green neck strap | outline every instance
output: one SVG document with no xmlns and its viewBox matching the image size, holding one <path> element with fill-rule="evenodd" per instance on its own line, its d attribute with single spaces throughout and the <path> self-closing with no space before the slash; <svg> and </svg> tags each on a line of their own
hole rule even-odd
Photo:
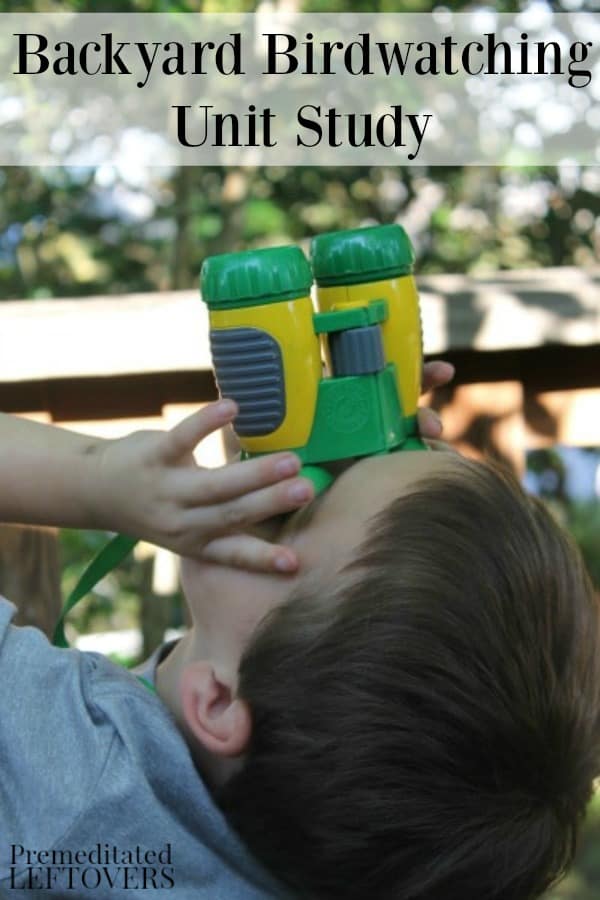
<svg viewBox="0 0 600 900">
<path fill-rule="evenodd" d="M 156 686 L 143 676 L 137 675 L 137 679 L 153 694 L 157 694 Z"/>
<path fill-rule="evenodd" d="M 53 644 L 64 649 L 69 647 L 64 630 L 64 622 L 67 615 L 76 604 L 93 589 L 102 578 L 119 565 L 129 554 L 137 542 L 138 539 L 118 534 L 100 550 L 83 573 L 65 602 L 54 630 Z"/>
<path fill-rule="evenodd" d="M 118 534 L 106 545 L 99 552 L 84 571 L 63 606 L 54 630 L 53 641 L 54 645 L 61 648 L 69 648 L 69 643 L 64 632 L 64 624 L 66 617 L 76 604 L 94 588 L 99 581 L 115 568 L 120 565 L 129 554 L 137 542 L 137 539 Z M 157 693 L 154 685 L 147 679 L 141 676 L 137 676 L 139 681 L 153 693 Z"/>
</svg>

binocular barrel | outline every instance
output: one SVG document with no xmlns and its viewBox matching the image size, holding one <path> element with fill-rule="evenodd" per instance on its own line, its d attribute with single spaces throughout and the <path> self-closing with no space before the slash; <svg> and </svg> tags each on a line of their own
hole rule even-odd
<svg viewBox="0 0 600 900">
<path fill-rule="evenodd" d="M 209 310 L 211 352 L 220 394 L 235 399 L 240 409 L 233 426 L 246 456 L 291 449 L 309 466 L 330 460 L 423 446 L 417 439 L 416 416 L 422 369 L 422 341 L 418 297 L 412 271 L 414 257 L 410 242 L 401 226 L 389 225 L 324 234 L 313 240 L 311 250 L 312 270 L 299 247 L 287 246 L 208 257 L 201 268 L 201 292 Z M 313 275 L 316 285 L 316 312 L 311 299 Z"/>
<path fill-rule="evenodd" d="M 415 416 L 420 390 L 423 357 L 420 313 L 418 295 L 413 275 L 414 253 L 407 235 L 402 227 L 394 224 L 325 234 L 312 239 L 311 256 L 315 280 L 317 284 L 317 304 L 320 311 L 339 310 L 360 307 L 379 299 L 386 301 L 388 315 L 381 327 L 385 360 L 396 365 L 396 381 L 404 416 Z"/>
<path fill-rule="evenodd" d="M 320 344 L 313 328 L 313 309 L 310 295 L 312 276 L 308 262 L 299 248 L 291 246 L 210 257 L 203 263 L 201 279 L 203 297 L 209 308 L 211 354 L 220 393 L 235 400 L 240 408 L 234 427 L 244 450 L 251 454 L 304 446 L 308 441 L 314 416 L 321 371 Z"/>
</svg>

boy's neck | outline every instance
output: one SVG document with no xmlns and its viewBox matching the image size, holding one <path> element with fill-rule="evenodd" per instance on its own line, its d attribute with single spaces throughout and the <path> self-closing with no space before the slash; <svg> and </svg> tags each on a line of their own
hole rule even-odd
<svg viewBox="0 0 600 900">
<path fill-rule="evenodd" d="M 165 658 L 157 664 L 155 676 L 155 685 L 157 694 L 168 708 L 181 731 L 182 730 L 183 716 L 178 688 L 180 673 L 189 660 L 192 644 L 189 642 L 189 631 L 175 644 Z"/>
</svg>

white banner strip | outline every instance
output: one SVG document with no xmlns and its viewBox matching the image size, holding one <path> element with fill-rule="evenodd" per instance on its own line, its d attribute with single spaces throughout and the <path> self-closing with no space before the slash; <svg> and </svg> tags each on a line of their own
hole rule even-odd
<svg viewBox="0 0 600 900">
<path fill-rule="evenodd" d="M 554 165 L 565 161 L 600 164 L 600 16 L 590 13 L 558 14 L 539 3 L 519 15 L 498 14 L 489 9 L 470 13 L 273 15 L 147 14 L 0 14 L 0 165 L 96 165 L 136 159 L 142 164 L 231 165 Z"/>
</svg>

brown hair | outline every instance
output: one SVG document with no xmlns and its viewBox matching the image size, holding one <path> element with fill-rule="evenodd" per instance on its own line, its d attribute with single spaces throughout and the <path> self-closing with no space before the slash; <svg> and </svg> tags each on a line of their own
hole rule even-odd
<svg viewBox="0 0 600 900">
<path fill-rule="evenodd" d="M 338 900 L 530 900 L 561 876 L 573 858 L 578 831 L 598 768 L 600 728 L 600 661 L 598 604 L 576 548 L 539 502 L 526 496 L 516 481 L 493 466 L 465 460 L 452 471 L 427 478 L 379 512 L 357 556 L 332 589 L 309 582 L 268 617 L 247 648 L 240 665 L 240 692 L 253 711 L 253 736 L 244 768 L 223 788 L 219 800 L 227 816 L 256 856 L 301 896 Z"/>
</svg>

